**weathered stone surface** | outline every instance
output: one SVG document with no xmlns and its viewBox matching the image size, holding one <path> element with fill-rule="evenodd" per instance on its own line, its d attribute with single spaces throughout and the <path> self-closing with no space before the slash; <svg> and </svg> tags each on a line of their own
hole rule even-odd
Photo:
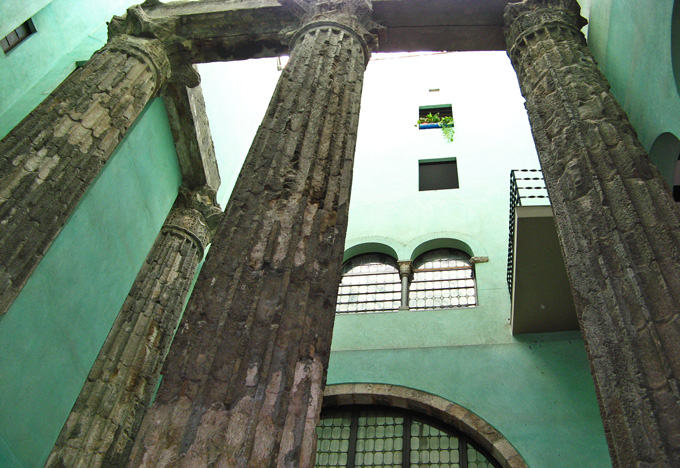
<svg viewBox="0 0 680 468">
<path fill-rule="evenodd" d="M 649 160 L 625 114 L 612 96 L 588 49 L 580 29 L 584 23 L 576 0 L 527 0 L 507 6 L 506 31 L 509 55 L 518 75 L 551 200 L 580 324 L 590 361 L 614 467 L 680 467 L 680 397 L 678 381 L 680 374 L 680 330 L 677 325 L 680 304 L 680 215 L 661 176 Z"/>
<path fill-rule="evenodd" d="M 330 1 L 306 12 L 302 27 L 292 35 L 293 50 L 244 165 L 163 370 L 164 378 L 154 403 L 145 418 L 130 461 L 131 467 L 311 467 L 315 456 L 314 433 L 320 409 L 325 368 L 328 360 L 347 218 L 354 150 L 367 47 L 364 40 L 370 5 L 360 1 L 346 1 L 341 5 Z M 327 11 L 340 7 L 336 15 Z"/>
<path fill-rule="evenodd" d="M 79 201 L 84 192 L 106 162 L 146 104 L 159 90 L 170 74 L 169 62 L 161 45 L 157 40 L 121 36 L 112 41 L 90 59 L 84 67 L 76 71 L 0 142 L 0 314 L 5 313 Z"/>
<path fill-rule="evenodd" d="M 144 264 L 100 352 L 46 464 L 46 468 L 104 468 L 124 466 L 129 456 L 135 437 L 159 379 L 161 366 L 169 348 L 198 264 L 211 237 L 211 230 L 207 220 L 215 221 L 220 211 L 205 193 L 182 190 Z"/>
<path fill-rule="evenodd" d="M 293 14 L 274 0 L 203 0 L 199 1 L 145 2 L 142 7 L 146 19 L 146 31 L 158 37 L 156 30 L 164 29 L 191 42 L 188 48 L 191 63 L 239 60 L 260 57 L 272 57 L 286 53 L 287 47 L 278 40 L 279 31 L 298 22 Z M 431 0 L 375 0 L 373 19 L 386 28 L 380 39 L 382 52 L 433 50 L 503 50 L 505 45 L 503 33 L 503 9 L 509 0 L 465 0 L 453 1 Z M 117 24 L 120 18 L 112 23 L 114 30 L 121 30 Z"/>
<path fill-rule="evenodd" d="M 183 186 L 189 189 L 198 189 L 202 187 L 206 187 L 216 192 L 221 183 L 218 167 L 203 96 L 200 85 L 192 88 L 187 87 L 180 83 L 168 83 L 163 91 L 163 95 L 182 173 Z"/>
<path fill-rule="evenodd" d="M 125 35 L 157 39 L 162 45 L 170 64 L 171 80 L 189 87 L 194 87 L 200 84 L 200 76 L 193 65 L 191 49 L 192 45 L 191 40 L 180 33 L 180 28 L 183 18 L 178 16 L 168 15 L 158 18 L 149 17 L 142 5 L 136 5 L 127 9 L 125 16 L 114 16 L 108 27 L 109 41 L 121 35 Z"/>
</svg>

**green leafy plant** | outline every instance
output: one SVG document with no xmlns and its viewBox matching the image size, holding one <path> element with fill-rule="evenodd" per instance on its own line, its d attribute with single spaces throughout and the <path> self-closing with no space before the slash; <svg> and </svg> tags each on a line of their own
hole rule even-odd
<svg viewBox="0 0 680 468">
<path fill-rule="evenodd" d="M 442 131 L 445 138 L 451 143 L 454 139 L 454 134 L 455 134 L 453 117 L 447 116 L 443 117 L 439 123 L 439 126 L 442 127 Z"/>
<path fill-rule="evenodd" d="M 423 124 L 432 124 L 437 123 L 442 129 L 443 135 L 449 142 L 453 141 L 455 132 L 454 127 L 454 121 L 453 117 L 448 116 L 440 117 L 438 113 L 433 114 L 429 113 L 424 117 L 420 117 L 417 122 L 417 126 Z"/>
</svg>

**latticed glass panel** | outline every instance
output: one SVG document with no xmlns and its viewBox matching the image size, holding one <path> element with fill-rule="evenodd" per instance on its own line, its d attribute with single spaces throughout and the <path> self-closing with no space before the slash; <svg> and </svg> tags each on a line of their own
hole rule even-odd
<svg viewBox="0 0 680 468">
<path fill-rule="evenodd" d="M 430 309 L 468 307 L 477 305 L 476 288 L 473 268 L 468 255 L 458 250 L 452 249 L 437 249 L 425 253 L 414 262 L 413 277 L 410 288 L 409 299 L 409 309 Z"/>
<path fill-rule="evenodd" d="M 316 461 L 315 468 L 343 467 L 348 468 L 500 468 L 500 465 L 478 446 L 464 436 L 446 428 L 432 425 L 411 414 L 397 410 L 372 410 L 364 407 L 323 414 L 316 431 L 318 436 Z"/>
<path fill-rule="evenodd" d="M 478 451 L 473 448 L 468 447 L 467 452 L 468 468 L 494 468 L 491 462 L 482 454 Z"/>
<path fill-rule="evenodd" d="M 410 434 L 410 468 L 460 468 L 459 441 L 457 437 L 450 435 L 431 426 L 415 420 L 411 423 Z"/>
<path fill-rule="evenodd" d="M 318 439 L 317 444 L 316 462 L 315 466 L 318 468 L 337 467 L 347 467 L 352 414 L 348 412 L 335 414 L 321 419 L 316 429 Z"/>
<path fill-rule="evenodd" d="M 361 412 L 358 418 L 355 463 L 356 468 L 364 467 L 379 468 L 402 468 L 402 455 L 404 435 L 404 418 L 386 413 L 368 412 Z"/>
<path fill-rule="evenodd" d="M 377 254 L 364 254 L 351 259 L 343 265 L 343 276 L 338 291 L 336 313 L 360 313 L 394 311 L 399 309 L 401 294 L 401 284 L 396 261 L 387 255 Z"/>
</svg>

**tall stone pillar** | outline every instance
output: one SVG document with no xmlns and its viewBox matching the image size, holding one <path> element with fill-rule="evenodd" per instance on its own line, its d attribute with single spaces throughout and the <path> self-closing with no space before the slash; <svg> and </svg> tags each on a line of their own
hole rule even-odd
<svg viewBox="0 0 680 468">
<path fill-rule="evenodd" d="M 191 67 L 172 67 L 164 46 L 158 39 L 139 38 L 124 34 L 114 38 L 91 58 L 85 66 L 71 74 L 55 91 L 0 142 L 0 315 L 5 313 L 59 232 L 87 189 L 150 99 L 157 95 L 163 84 L 180 69 L 179 77 L 188 84 L 197 85 L 196 77 L 185 71 Z"/>
<path fill-rule="evenodd" d="M 609 91 L 609 86 L 592 58 L 580 29 L 585 24 L 575 0 L 527 0 L 508 5 L 505 15 L 508 52 L 519 78 L 553 209 L 581 328 L 590 362 L 614 467 L 680 467 L 680 318 L 680 216 L 660 175 L 647 156 L 626 116 Z"/>
<path fill-rule="evenodd" d="M 315 451 L 315 428 L 319 414 L 330 345 L 347 219 L 354 151 L 364 70 L 369 54 L 371 3 L 361 0 L 296 3 L 303 17 L 301 27 L 290 35 L 291 54 L 245 162 L 164 367 L 162 383 L 154 403 L 145 418 L 129 466 L 186 468 L 212 466 L 237 467 L 312 467 Z"/>
<path fill-rule="evenodd" d="M 149 254 L 100 352 L 46 464 L 47 468 L 107 468 L 125 466 L 136 434 L 156 388 L 161 368 L 182 312 L 198 264 L 211 237 L 210 223 L 214 223 L 220 211 L 205 194 L 182 190 Z"/>
</svg>

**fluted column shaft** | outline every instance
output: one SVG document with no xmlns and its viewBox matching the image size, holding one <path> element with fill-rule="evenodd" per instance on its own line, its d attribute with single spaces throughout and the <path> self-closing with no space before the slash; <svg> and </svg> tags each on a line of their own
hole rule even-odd
<svg viewBox="0 0 680 468">
<path fill-rule="evenodd" d="M 55 91 L 0 142 L 0 315 L 6 312 L 80 200 L 85 191 L 107 161 L 148 101 L 155 96 L 170 74 L 170 65 L 160 41 L 123 35 L 111 41 L 91 58 L 85 66 L 71 74 Z"/>
<path fill-rule="evenodd" d="M 264 119 L 256 135 L 195 288 L 165 365 L 161 389 L 143 424 L 129 466 L 186 468 L 212 466 L 239 467 L 312 467 L 315 453 L 315 430 L 321 404 L 347 220 L 353 160 L 367 47 L 357 27 L 332 14 L 331 18 L 306 23 L 295 35 L 290 60 L 281 76 Z M 365 2 L 343 1 L 340 8 L 370 6 Z"/>
<path fill-rule="evenodd" d="M 663 179 L 648 158 L 625 114 L 615 100 L 588 49 L 580 29 L 584 24 L 576 0 L 527 0 L 507 6 L 505 18 L 508 52 L 519 78 L 553 209 L 581 328 L 589 358 L 614 467 L 680 467 L 680 396 L 678 379 L 680 372 L 680 217 Z"/>
<path fill-rule="evenodd" d="M 220 211 L 198 192 L 182 191 L 159 234 L 100 352 L 46 464 L 47 468 L 109 468 L 125 466 L 136 434 L 156 388 L 162 364 L 167 353 L 198 264 L 210 239 L 210 230 L 206 220 L 213 210 Z"/>
</svg>

